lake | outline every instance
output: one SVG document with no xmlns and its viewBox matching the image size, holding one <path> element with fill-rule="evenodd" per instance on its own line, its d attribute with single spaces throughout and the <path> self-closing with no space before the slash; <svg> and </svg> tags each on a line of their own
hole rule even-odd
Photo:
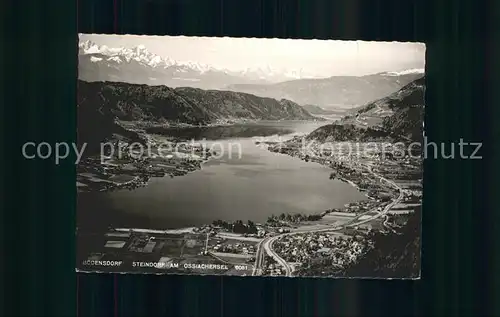
<svg viewBox="0 0 500 317">
<path fill-rule="evenodd" d="M 318 214 L 327 209 L 340 207 L 349 202 L 358 201 L 366 197 L 349 185 L 338 180 L 329 180 L 331 169 L 316 163 L 307 162 L 285 155 L 273 153 L 256 145 L 255 140 L 264 137 L 272 139 L 280 136 L 285 139 L 295 134 L 307 133 L 328 122 L 284 122 L 265 122 L 222 127 L 176 129 L 171 131 L 171 135 L 188 137 L 198 140 L 206 140 L 208 145 L 216 145 L 221 157 L 206 162 L 201 170 L 179 177 L 152 178 L 147 186 L 133 190 L 121 190 L 108 193 L 79 193 L 78 202 L 79 226 L 105 227 L 109 226 L 135 228 L 166 229 L 187 227 L 208 224 L 217 219 L 228 221 L 241 220 L 245 221 L 264 222 L 272 214 L 277 215 L 284 213 Z"/>
</svg>

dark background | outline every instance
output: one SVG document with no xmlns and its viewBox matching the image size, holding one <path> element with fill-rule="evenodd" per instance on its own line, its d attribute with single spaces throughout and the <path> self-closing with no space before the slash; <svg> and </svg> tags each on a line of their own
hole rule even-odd
<svg viewBox="0 0 500 317">
<path fill-rule="evenodd" d="M 497 150 L 491 140 L 500 133 L 494 122 L 500 116 L 494 106 L 498 93 L 498 33 L 494 27 L 495 1 L 482 8 L 477 1 L 380 0 L 376 1 L 293 0 L 141 0 L 47 1 L 27 0 L 7 3 L 1 11 L 2 50 L 1 81 L 1 190 L 0 205 L 3 210 L 0 226 L 2 260 L 0 270 L 0 312 L 12 316 L 330 316 L 338 315 L 469 316 L 499 315 L 494 299 L 499 297 L 499 244 L 498 183 Z M 423 244 L 423 272 L 421 281 L 354 280 L 115 275 L 74 274 L 75 182 L 74 156 L 57 166 L 50 160 L 24 160 L 21 155 L 21 145 L 26 142 L 75 142 L 76 133 L 77 31 L 83 33 L 149 34 L 374 40 L 391 41 L 421 41 L 427 44 L 426 134 L 434 142 L 458 142 L 460 138 L 473 142 L 485 142 L 481 152 L 484 160 L 427 160 L 424 167 Z"/>
</svg>

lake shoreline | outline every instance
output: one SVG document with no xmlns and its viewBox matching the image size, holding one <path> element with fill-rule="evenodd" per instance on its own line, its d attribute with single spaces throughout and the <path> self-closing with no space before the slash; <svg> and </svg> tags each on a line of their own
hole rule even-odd
<svg viewBox="0 0 500 317">
<path fill-rule="evenodd" d="M 197 247 L 192 256 L 209 261 L 219 261 L 217 255 L 227 255 L 221 259 L 235 261 L 232 256 L 236 253 L 239 265 L 253 265 L 264 253 L 263 260 L 270 258 L 260 248 L 261 244 L 274 239 L 280 256 L 290 259 L 284 240 L 278 237 L 320 237 L 323 233 L 332 231 L 345 236 L 362 236 L 371 231 L 391 232 L 393 217 L 385 212 L 396 199 L 404 199 L 408 192 L 396 191 L 393 185 L 381 180 L 386 177 L 397 181 L 412 175 L 403 171 L 403 161 L 379 161 L 370 158 L 360 160 L 354 157 L 347 161 L 331 157 L 300 152 L 299 131 L 292 136 L 288 135 L 282 142 L 262 141 L 252 137 L 244 141 L 243 147 L 252 151 L 246 156 L 262 158 L 266 165 L 259 166 L 262 162 L 249 160 L 236 163 L 224 160 L 214 166 L 202 168 L 211 158 L 199 162 L 195 170 L 204 170 L 175 180 L 168 186 L 163 180 L 149 184 L 152 189 L 135 196 L 119 192 L 110 200 L 111 204 L 119 202 L 119 207 L 114 210 L 100 226 L 92 223 L 93 215 L 86 215 L 88 220 L 83 220 L 77 228 L 77 239 L 82 246 L 82 259 L 100 250 L 106 255 L 113 243 L 122 245 L 138 254 L 151 251 L 151 246 L 163 247 L 164 243 L 181 240 L 183 245 L 196 242 Z M 278 183 L 270 182 L 271 187 L 258 192 L 245 192 L 253 187 L 239 185 L 249 181 L 236 178 L 233 170 L 250 163 L 257 163 L 254 169 L 265 175 L 271 173 L 277 164 L 285 169 L 276 176 Z M 211 182 L 225 194 L 233 195 L 254 209 L 250 210 L 240 203 L 235 203 L 234 210 L 240 209 L 232 214 L 211 208 L 223 210 L 227 205 L 210 204 L 207 199 L 218 198 L 217 194 L 204 195 L 199 189 L 204 186 L 210 186 Z M 262 195 L 273 196 L 276 201 L 284 201 L 280 207 L 266 209 L 263 214 L 252 211 L 259 208 L 258 198 Z M 208 203 L 201 205 L 185 204 L 183 199 L 160 199 L 161 195 L 179 197 L 175 195 L 193 195 Z M 286 186 L 286 191 L 300 190 L 289 196 L 280 196 L 284 192 L 272 188 L 281 187 L 282 182 L 299 184 L 295 187 Z M 188 261 L 172 246 L 163 256 L 173 257 L 178 261 Z M 358 195 L 362 193 L 366 199 L 360 198 L 335 187 L 340 182 L 345 183 L 344 188 L 355 188 Z M 250 178 L 257 182 L 251 186 L 265 183 L 269 179 L 259 174 L 252 174 Z M 314 195 L 321 192 L 324 202 L 317 204 Z M 337 191 L 337 195 L 325 196 L 323 189 Z M 390 175 L 395 171 L 400 171 L 403 178 L 394 178 Z M 224 186 L 225 178 L 231 178 L 230 188 Z M 135 212 L 139 215 L 135 219 L 124 214 Z M 347 201 L 343 207 L 333 208 L 335 203 L 341 205 Z M 140 217 L 150 217 L 149 223 Z M 395 209 L 408 209 L 408 206 L 399 207 Z M 223 175 L 212 180 L 213 175 Z M 302 203 L 307 198 L 313 201 Z M 309 181 L 307 188 L 301 187 Z M 314 145 L 311 152 L 318 150 Z M 127 206 L 136 204 L 135 209 Z M 178 221 L 178 215 L 185 218 Z M 162 209 L 168 207 L 166 214 Z M 128 218 L 116 218 L 122 215 Z M 337 202 L 334 197 L 341 197 Z M 299 174 L 296 170 L 305 171 Z M 306 213 L 296 213 L 301 210 Z M 292 162 L 303 161 L 298 164 Z"/>
<path fill-rule="evenodd" d="M 108 192 L 126 189 L 133 190 L 140 187 L 148 186 L 150 179 L 155 178 L 182 176 L 195 171 L 202 169 L 204 165 L 210 161 L 213 153 L 206 153 L 201 149 L 196 149 L 200 155 L 194 158 L 188 156 L 178 157 L 173 156 L 168 158 L 169 166 L 163 166 L 161 159 L 155 158 L 155 163 L 153 164 L 142 162 L 121 161 L 115 163 L 111 160 L 102 165 L 95 157 L 93 161 L 84 161 L 80 167 L 79 182 L 81 181 L 82 176 L 89 176 L 89 171 L 97 170 L 101 173 L 105 171 L 106 182 L 99 182 L 89 177 L 91 185 L 90 190 L 80 188 L 79 192 Z M 326 215 L 331 212 L 352 212 L 360 202 L 367 202 L 361 198 L 360 200 L 352 201 L 342 208 L 325 209 L 319 210 L 314 214 L 305 214 L 316 217 L 319 222 Z M 348 184 L 359 192 L 364 192 L 356 182 L 346 177 L 338 177 L 338 180 Z M 167 230 L 178 230 L 196 227 L 199 229 L 213 224 L 209 223 L 204 223 L 196 226 L 189 225 L 185 227 L 173 228 Z M 284 220 L 277 223 L 287 228 L 293 226 L 293 223 L 288 223 Z M 114 177 L 121 177 L 120 182 L 109 179 Z M 154 140 L 149 135 L 146 140 L 152 141 L 154 146 Z M 251 141 L 253 145 L 259 145 L 259 141 Z M 373 199 L 366 193 L 363 195 L 369 199 Z M 219 217 L 215 217 L 210 221 L 215 222 Z M 295 136 L 290 136 L 290 140 L 296 137 L 296 133 Z M 326 166 L 320 162 L 316 162 L 320 165 Z M 127 166 L 127 169 L 123 170 L 123 166 Z M 186 152 L 193 151 L 193 148 Z M 301 157 L 293 156 L 296 159 Z M 309 221 L 309 223 L 314 224 L 314 222 Z M 126 177 L 132 177 L 130 180 Z"/>
<path fill-rule="evenodd" d="M 318 210 L 318 213 L 304 215 L 301 219 L 308 219 L 307 217 L 314 219 L 315 220 L 309 220 L 308 223 L 313 224 L 318 221 L 322 219 L 326 214 L 333 212 L 341 212 L 352 207 L 360 201 L 349 202 L 349 207 Z M 186 230 L 190 229 L 192 231 L 194 227 L 198 230 L 208 226 L 212 226 L 213 222 L 221 220 L 219 219 L 212 219 L 212 223 L 206 223 L 194 226 L 182 227 L 177 228 L 167 229 L 168 231 L 173 230 Z M 177 175 L 175 176 L 180 176 L 185 175 L 190 172 L 201 169 L 203 165 L 210 161 L 211 156 L 206 159 L 199 162 L 199 165 L 196 165 L 193 169 L 182 174 Z M 292 227 L 293 223 L 288 222 L 284 219 L 280 220 L 279 219 L 273 223 L 273 226 Z M 116 186 L 111 189 L 103 190 L 103 192 L 107 192 L 115 190 L 127 188 L 126 186 L 130 186 L 130 184 L 134 181 L 126 183 L 127 185 L 123 186 Z M 360 191 L 358 186 L 354 182 L 350 181 L 352 180 L 339 178 L 339 180 L 347 183 L 351 186 L 355 188 Z M 135 186 L 127 187 L 130 189 L 134 189 L 140 187 L 147 186 L 148 182 L 146 181 L 142 181 L 141 186 Z M 163 177 L 160 175 L 153 175 L 148 177 L 148 180 L 153 177 Z M 269 223 L 264 222 L 264 227 L 269 227 Z M 230 221 L 227 223 L 235 223 L 236 221 Z M 135 180 L 140 179 L 140 177 L 136 176 Z M 251 219 L 241 219 L 245 221 L 253 219 Z M 139 229 L 142 230 L 150 230 L 148 229 Z M 369 198 L 366 194 L 364 196 Z M 254 144 L 257 142 L 251 142 Z M 114 228 L 110 228 L 111 230 Z M 140 228 L 136 228 L 135 230 Z"/>
<path fill-rule="evenodd" d="M 251 127 L 270 122 L 322 122 L 327 120 L 318 118 L 313 120 L 291 120 L 273 121 L 244 119 L 222 120 L 212 124 L 200 125 L 195 125 L 180 123 L 168 123 L 164 124 L 135 121 L 118 121 L 119 125 L 129 131 L 137 133 L 143 141 L 146 148 L 151 149 L 153 157 L 141 155 L 138 159 L 130 155 L 123 155 L 114 159 L 108 158 L 104 161 L 97 155 L 87 157 L 81 160 L 77 166 L 77 192 L 109 192 L 122 189 L 134 189 L 147 186 L 149 181 L 153 177 L 169 177 L 183 176 L 189 173 L 200 169 L 217 153 L 206 149 L 195 143 L 187 144 L 186 141 L 194 141 L 195 137 L 189 138 L 178 136 L 174 132 L 184 133 L 189 130 L 198 129 L 215 129 L 216 136 L 213 140 L 224 139 L 216 128 L 238 128 L 245 125 Z M 112 153 L 120 153 L 131 154 L 128 143 L 114 140 Z M 159 147 L 163 147 L 166 143 L 177 151 L 166 154 L 163 149 L 159 156 Z M 149 129 L 161 129 L 154 133 L 146 132 Z M 292 134 L 291 130 L 280 135 Z M 163 137 L 162 141 L 157 140 L 156 137 Z M 265 132 L 270 134 L 273 129 Z M 242 138 L 249 138 L 245 134 Z"/>
</svg>

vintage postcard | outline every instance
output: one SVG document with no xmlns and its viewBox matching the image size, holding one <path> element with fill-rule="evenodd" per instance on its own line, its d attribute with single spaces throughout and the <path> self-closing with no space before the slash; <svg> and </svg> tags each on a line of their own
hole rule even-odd
<svg viewBox="0 0 500 317">
<path fill-rule="evenodd" d="M 424 146 L 425 43 L 312 40 L 79 34 L 78 118 L 77 205 L 77 271 L 167 274 L 418 279 L 420 275 L 421 222 Z"/>
</svg>

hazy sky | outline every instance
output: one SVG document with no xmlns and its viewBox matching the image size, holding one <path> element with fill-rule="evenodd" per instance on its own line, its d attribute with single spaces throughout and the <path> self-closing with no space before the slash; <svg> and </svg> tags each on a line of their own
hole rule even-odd
<svg viewBox="0 0 500 317">
<path fill-rule="evenodd" d="M 269 66 L 277 69 L 298 70 L 302 68 L 304 72 L 316 76 L 327 77 L 337 75 L 362 75 L 387 71 L 398 71 L 425 67 L 425 43 L 383 42 L 341 41 L 275 39 L 195 37 L 175 36 L 97 35 L 80 35 L 80 40 L 91 40 L 99 45 L 106 45 L 110 47 L 124 47 L 131 48 L 142 44 L 151 52 L 161 56 L 184 62 L 191 61 L 232 70 L 242 70 L 252 67 L 262 67 Z"/>
</svg>

